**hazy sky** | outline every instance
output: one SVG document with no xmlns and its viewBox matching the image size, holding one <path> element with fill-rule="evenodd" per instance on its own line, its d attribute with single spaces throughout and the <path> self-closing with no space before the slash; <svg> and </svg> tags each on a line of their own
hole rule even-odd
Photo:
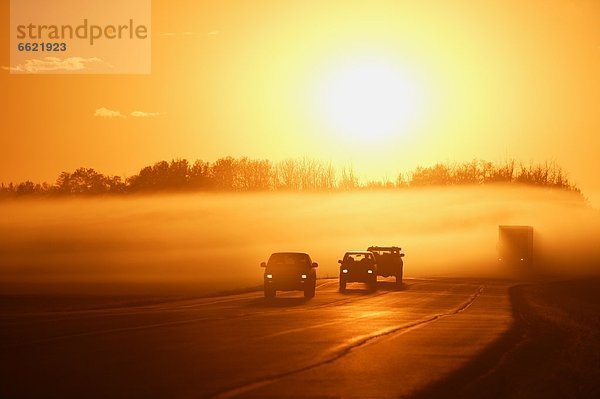
<svg viewBox="0 0 600 399">
<path fill-rule="evenodd" d="M 273 159 L 307 156 L 350 165 L 372 177 L 394 177 L 396 171 L 437 162 L 481 158 L 498 161 L 508 158 L 559 162 L 585 191 L 600 191 L 600 48 L 600 2 L 559 0 L 503 1 L 381 1 L 321 0 L 153 1 L 152 74 L 147 76 L 86 76 L 12 75 L 0 68 L 0 181 L 32 179 L 53 181 L 59 172 L 85 165 L 109 174 L 130 175 L 146 165 L 162 159 L 182 158 L 211 160 L 228 155 Z M 0 36 L 0 66 L 9 66 L 9 0 L 1 0 L 2 32 Z M 95 115 L 102 108 L 123 113 L 124 118 Z"/>
</svg>

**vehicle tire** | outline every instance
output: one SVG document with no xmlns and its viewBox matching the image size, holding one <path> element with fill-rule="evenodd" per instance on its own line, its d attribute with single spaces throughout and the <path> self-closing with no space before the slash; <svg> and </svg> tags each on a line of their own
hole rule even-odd
<svg viewBox="0 0 600 399">
<path fill-rule="evenodd" d="M 340 275 L 339 284 L 339 290 L 341 293 L 345 293 L 346 291 L 346 287 L 347 283 L 345 277 L 341 276 Z"/>
<path fill-rule="evenodd" d="M 402 274 L 398 274 L 400 275 L 396 275 L 396 286 L 399 288 L 401 288 L 403 284 L 403 278 Z"/>
<path fill-rule="evenodd" d="M 377 290 L 377 279 L 375 278 L 368 283 L 368 287 L 369 291 L 374 292 Z"/>
<path fill-rule="evenodd" d="M 264 297 L 267 298 L 275 298 L 276 296 L 276 290 L 274 289 L 265 287 L 264 290 Z"/>
<path fill-rule="evenodd" d="M 315 296 L 316 288 L 316 284 L 312 285 L 312 286 L 305 288 L 304 293 L 304 297 L 307 298 L 312 298 Z"/>
</svg>

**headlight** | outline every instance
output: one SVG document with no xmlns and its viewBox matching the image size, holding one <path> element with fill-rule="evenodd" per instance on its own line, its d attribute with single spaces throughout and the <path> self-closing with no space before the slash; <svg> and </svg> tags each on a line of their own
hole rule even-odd
<svg viewBox="0 0 600 399">
<path fill-rule="evenodd" d="M 348 270 L 347 269 L 343 269 L 342 272 L 343 273 L 348 273 Z"/>
<path fill-rule="evenodd" d="M 520 261 L 524 261 L 524 258 L 521 258 Z"/>
<path fill-rule="evenodd" d="M 369 274 L 372 274 L 373 272 L 373 270 L 367 270 L 368 275 Z"/>
<path fill-rule="evenodd" d="M 267 274 L 266 277 L 268 279 L 272 279 L 273 278 L 272 274 Z"/>
<path fill-rule="evenodd" d="M 303 279 L 307 279 L 307 275 L 306 274 L 302 274 L 301 277 Z"/>
</svg>

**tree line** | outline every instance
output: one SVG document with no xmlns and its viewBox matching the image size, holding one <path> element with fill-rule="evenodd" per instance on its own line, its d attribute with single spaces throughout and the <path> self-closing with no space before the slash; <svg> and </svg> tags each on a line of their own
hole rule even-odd
<svg viewBox="0 0 600 399">
<path fill-rule="evenodd" d="M 497 183 L 511 183 L 553 188 L 581 193 L 579 189 L 569 181 L 564 171 L 556 163 L 524 164 L 513 160 L 502 163 L 496 163 L 480 160 L 461 163 L 440 163 L 426 167 L 418 167 L 407 173 L 399 173 L 394 180 L 374 180 L 362 182 L 352 167 L 336 168 L 330 163 L 305 158 L 285 160 L 276 163 L 266 160 L 226 157 L 211 163 L 199 160 L 192 163 L 184 159 L 157 162 L 153 165 L 142 168 L 138 174 L 126 178 L 104 175 L 91 168 L 79 168 L 72 172 L 62 172 L 54 184 L 31 182 L 0 184 L 0 197 L 41 196 L 83 196 L 164 192 L 205 191 L 228 192 L 286 191 L 297 192 L 343 191 L 383 189 L 398 189 L 412 187 L 466 185 L 477 185 Z"/>
</svg>

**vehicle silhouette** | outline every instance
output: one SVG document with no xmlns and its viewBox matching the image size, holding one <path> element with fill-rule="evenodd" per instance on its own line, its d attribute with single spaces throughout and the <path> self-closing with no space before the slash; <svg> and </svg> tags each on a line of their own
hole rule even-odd
<svg viewBox="0 0 600 399">
<path fill-rule="evenodd" d="M 366 251 L 349 251 L 351 252 L 346 252 L 342 260 L 337 260 L 340 265 L 339 284 L 339 288 L 340 292 L 346 292 L 346 287 L 348 282 L 362 282 L 367 284 L 369 291 L 375 291 L 377 287 L 377 266 L 375 260 L 375 256 L 372 252 Z"/>
<path fill-rule="evenodd" d="M 262 262 L 261 267 L 265 268 L 264 277 L 264 294 L 265 298 L 275 298 L 277 290 L 286 291 L 297 290 L 304 291 L 304 298 L 311 298 L 315 296 L 316 286 L 316 269 L 319 265 L 312 261 L 310 257 L 307 253 L 293 252 L 279 252 L 272 254 L 267 262 Z"/>
<path fill-rule="evenodd" d="M 403 272 L 403 258 L 405 254 L 401 252 L 401 248 L 394 246 L 389 247 L 371 246 L 366 250 L 374 254 L 377 267 L 377 275 L 385 277 L 395 276 L 397 286 L 402 286 Z"/>
<path fill-rule="evenodd" d="M 499 225 L 498 256 L 498 261 L 512 267 L 518 267 L 531 266 L 533 263 L 533 227 L 529 226 L 503 225 Z M 520 271 L 527 271 L 526 269 Z"/>
</svg>

